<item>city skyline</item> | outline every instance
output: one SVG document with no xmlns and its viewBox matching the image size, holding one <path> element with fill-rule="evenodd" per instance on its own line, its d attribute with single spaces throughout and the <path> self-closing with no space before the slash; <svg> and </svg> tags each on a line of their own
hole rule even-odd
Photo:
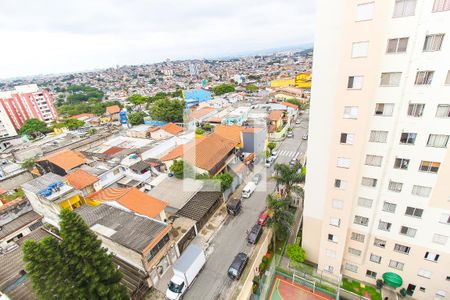
<svg viewBox="0 0 450 300">
<path fill-rule="evenodd" d="M 159 62 L 168 59 L 195 59 L 230 56 L 276 48 L 293 47 L 311 42 L 313 31 L 314 3 L 306 1 L 277 1 L 267 0 L 258 2 L 258 6 L 251 2 L 223 1 L 212 4 L 205 1 L 196 1 L 188 5 L 178 1 L 170 4 L 156 3 L 149 4 L 142 1 L 131 1 L 134 3 L 102 2 L 93 4 L 82 1 L 63 5 L 53 1 L 44 1 L 37 5 L 30 1 L 21 3 L 22 8 L 17 8 L 18 4 L 10 1 L 2 2 L 0 12 L 2 26 L 0 32 L 9 42 L 10 47 L 5 47 L 0 62 L 0 78 L 7 78 L 33 76 L 44 74 L 67 73 L 106 68 L 118 65 L 130 65 Z M 25 46 L 24 41 L 27 41 L 29 46 Z"/>
</svg>

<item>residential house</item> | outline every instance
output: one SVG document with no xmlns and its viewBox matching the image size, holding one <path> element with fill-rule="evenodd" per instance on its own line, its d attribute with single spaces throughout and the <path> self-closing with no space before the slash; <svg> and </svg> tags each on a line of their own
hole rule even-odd
<svg viewBox="0 0 450 300">
<path fill-rule="evenodd" d="M 61 209 L 70 209 L 72 210 L 80 206 L 84 203 L 84 199 L 80 191 L 77 190 L 72 186 L 68 184 L 64 177 L 58 175 L 53 173 L 47 173 L 22 185 L 23 191 L 33 207 L 33 210 L 44 216 L 44 221 L 58 227 L 59 219 L 59 213 Z"/>
<path fill-rule="evenodd" d="M 285 112 L 281 110 L 272 110 L 269 114 L 267 118 L 268 120 L 268 129 L 269 133 L 275 132 L 281 130 L 284 124 L 285 116 Z"/>
<path fill-rule="evenodd" d="M 77 151 L 68 149 L 66 149 L 46 156 L 42 158 L 36 162 L 36 167 L 40 174 L 53 173 L 62 176 L 68 175 L 69 171 L 86 163 L 86 159 L 84 155 Z"/>
<path fill-rule="evenodd" d="M 98 176 L 93 175 L 86 171 L 82 169 L 78 169 L 65 176 L 65 178 L 70 185 L 81 192 L 82 196 L 84 197 L 92 193 L 96 190 L 95 185 L 99 180 Z"/>
<path fill-rule="evenodd" d="M 134 126 L 126 131 L 128 132 L 125 133 L 127 134 L 127 136 L 135 138 L 149 138 L 150 136 L 150 134 L 151 126 L 146 124 L 140 124 L 142 125 Z"/>
<path fill-rule="evenodd" d="M 107 122 L 118 121 L 119 117 L 119 112 L 120 114 L 121 108 L 117 105 L 114 105 L 106 107 L 105 116 L 105 121 L 108 120 L 110 120 Z"/>
<path fill-rule="evenodd" d="M 191 110 L 189 117 L 189 120 L 194 122 L 197 123 L 201 123 L 210 118 L 214 116 L 217 112 L 217 110 L 215 108 L 211 107 L 204 107 L 200 108 Z"/>
<path fill-rule="evenodd" d="M 286 110 L 288 114 L 290 120 L 294 119 L 298 114 L 299 110 L 299 107 L 297 105 L 287 102 L 281 102 L 280 104 L 286 107 Z"/>
<path fill-rule="evenodd" d="M 177 135 L 183 132 L 183 128 L 171 122 L 159 127 L 153 128 L 150 132 L 150 137 L 156 140 L 166 139 Z"/>
<path fill-rule="evenodd" d="M 150 218 L 161 220 L 165 222 L 168 220 L 164 209 L 167 207 L 167 203 L 140 191 L 136 188 L 132 187 L 130 188 L 107 188 L 91 194 L 86 197 L 86 203 L 93 206 L 97 206 L 105 202 L 112 202 L 138 214 L 146 216 Z"/>
</svg>

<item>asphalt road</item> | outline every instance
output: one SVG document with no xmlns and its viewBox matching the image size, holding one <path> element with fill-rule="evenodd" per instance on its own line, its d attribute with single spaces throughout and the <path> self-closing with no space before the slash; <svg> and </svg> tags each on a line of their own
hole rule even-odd
<svg viewBox="0 0 450 300">
<path fill-rule="evenodd" d="M 237 216 L 228 216 L 224 224 L 219 230 L 209 246 L 208 253 L 211 253 L 203 270 L 185 295 L 184 299 L 189 300 L 208 300 L 227 299 L 232 290 L 235 286 L 236 282 L 228 278 L 227 271 L 234 258 L 237 253 L 242 252 L 246 253 L 250 256 L 253 246 L 248 245 L 246 240 L 247 232 L 256 222 L 259 215 L 266 206 L 265 200 L 268 193 L 273 191 L 275 187 L 275 182 L 266 179 L 272 175 L 273 167 L 267 169 L 262 165 L 254 168 L 264 176 L 256 190 L 250 198 L 243 200 L 241 213 Z M 299 157 L 300 153 L 305 153 L 306 149 L 306 141 L 302 140 L 302 136 L 306 134 L 307 130 L 307 115 L 300 116 L 301 124 L 297 125 L 292 125 L 294 128 L 294 138 L 286 138 L 278 147 L 279 156 L 275 163 L 288 163 L 293 157 Z M 245 184 L 242 184 L 239 192 Z"/>
</svg>

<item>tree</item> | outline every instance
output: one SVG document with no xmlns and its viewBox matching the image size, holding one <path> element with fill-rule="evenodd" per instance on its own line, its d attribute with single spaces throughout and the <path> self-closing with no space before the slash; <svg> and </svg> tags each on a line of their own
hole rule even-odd
<svg viewBox="0 0 450 300">
<path fill-rule="evenodd" d="M 214 88 L 214 93 L 217 95 L 221 95 L 227 93 L 234 92 L 235 90 L 235 85 L 233 84 L 222 84 L 215 87 Z"/>
<path fill-rule="evenodd" d="M 305 259 L 305 251 L 297 244 L 288 244 L 286 248 L 286 255 L 293 261 L 299 263 L 303 263 Z"/>
<path fill-rule="evenodd" d="M 159 121 L 174 122 L 179 122 L 183 121 L 183 113 L 185 105 L 185 102 L 181 100 L 175 99 L 167 100 L 169 99 L 160 99 L 152 103 L 150 107 L 150 114 L 152 118 Z"/>
<path fill-rule="evenodd" d="M 20 163 L 21 167 L 28 170 L 32 170 L 34 167 L 36 162 L 36 158 L 30 158 L 25 160 Z"/>
<path fill-rule="evenodd" d="M 258 87 L 254 84 L 250 84 L 245 87 L 245 88 L 247 92 L 254 92 L 258 91 Z"/>
<path fill-rule="evenodd" d="M 199 128 L 198 127 L 195 131 L 196 134 L 198 135 L 202 135 L 205 131 L 203 129 Z"/>
<path fill-rule="evenodd" d="M 272 151 L 276 146 L 276 143 L 272 142 L 271 142 L 267 144 L 267 147 L 270 151 L 271 153 Z"/>
<path fill-rule="evenodd" d="M 267 207 L 270 212 L 270 216 L 267 222 L 268 226 L 272 228 L 273 236 L 273 248 L 276 252 L 276 239 L 283 239 L 287 238 L 288 234 L 291 230 L 291 226 L 294 219 L 294 215 L 288 210 L 290 202 L 290 198 L 284 199 L 277 199 L 269 194 L 266 199 Z"/>
<path fill-rule="evenodd" d="M 143 124 L 144 120 L 144 117 L 147 115 L 143 112 L 134 112 L 136 113 L 132 113 L 128 114 L 128 119 L 130 124 L 132 125 L 136 125 Z"/>
<path fill-rule="evenodd" d="M 224 191 L 231 187 L 233 180 L 233 176 L 230 174 L 226 172 L 224 173 L 222 173 L 215 176 L 214 178 L 220 180 L 221 186 L 222 191 Z"/>
<path fill-rule="evenodd" d="M 127 98 L 127 100 L 136 105 L 140 105 L 145 103 L 146 101 L 146 97 L 143 96 L 138 94 L 133 94 L 133 95 Z"/>
<path fill-rule="evenodd" d="M 188 178 L 193 178 L 194 176 L 194 168 L 188 163 L 183 160 L 175 160 L 169 169 L 173 173 L 175 177 L 179 179 Z"/>
<path fill-rule="evenodd" d="M 293 191 L 299 196 L 303 198 L 303 189 L 297 184 L 304 183 L 305 179 L 305 174 L 302 172 L 298 172 L 300 166 L 298 163 L 292 166 L 285 164 L 275 164 L 274 169 L 276 174 L 270 178 L 275 180 L 277 184 L 284 186 L 285 192 L 286 197 L 291 199 Z"/>
<path fill-rule="evenodd" d="M 302 102 L 300 100 L 293 98 L 289 98 L 291 99 L 287 99 L 286 102 L 296 105 L 297 105 L 297 106 L 300 110 L 302 106 Z"/>
<path fill-rule="evenodd" d="M 33 136 L 37 134 L 38 133 L 45 133 L 49 132 L 49 128 L 48 128 L 46 123 L 37 119 L 33 118 L 26 120 L 23 125 L 19 130 L 18 133 L 21 135 L 29 135 Z"/>
<path fill-rule="evenodd" d="M 39 298 L 46 299 L 128 299 L 127 290 L 120 282 L 122 275 L 112 261 L 111 255 L 107 253 L 106 249 L 101 247 L 101 241 L 89 228 L 79 215 L 69 210 L 62 210 L 60 216 L 60 233 L 62 241 L 52 236 L 47 237 L 40 241 L 29 240 L 25 242 L 23 250 L 26 269 L 29 275 L 34 289 Z"/>
</svg>

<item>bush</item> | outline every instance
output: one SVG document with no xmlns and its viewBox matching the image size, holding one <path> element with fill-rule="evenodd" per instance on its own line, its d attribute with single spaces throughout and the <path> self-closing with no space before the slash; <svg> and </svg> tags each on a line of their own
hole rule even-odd
<svg viewBox="0 0 450 300">
<path fill-rule="evenodd" d="M 376 281 L 376 285 L 378 289 L 381 289 L 384 285 L 384 283 L 382 279 L 377 279 Z"/>
</svg>

